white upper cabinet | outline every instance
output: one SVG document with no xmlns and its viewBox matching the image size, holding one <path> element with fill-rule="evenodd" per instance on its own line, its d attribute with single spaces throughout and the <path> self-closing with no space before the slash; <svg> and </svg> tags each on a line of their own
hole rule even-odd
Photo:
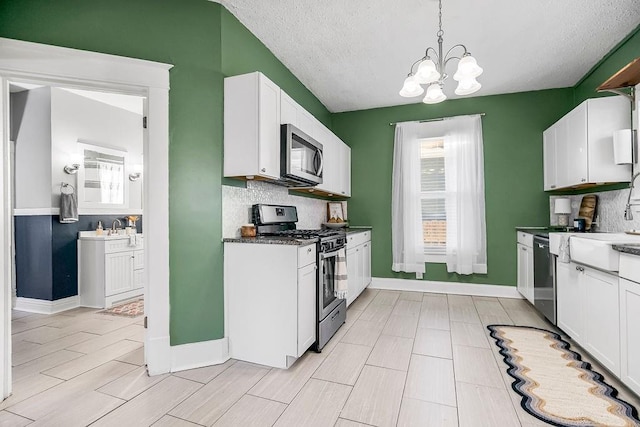
<svg viewBox="0 0 640 427">
<path fill-rule="evenodd" d="M 224 176 L 231 177 L 258 177 L 277 180 L 280 176 L 280 135 L 281 93 L 280 88 L 262 74 L 256 72 L 224 79 Z"/>
<path fill-rule="evenodd" d="M 544 190 L 552 190 L 585 185 L 628 181 L 630 177 L 630 165 L 615 165 L 613 157 L 613 135 L 614 131 L 630 127 L 630 104 L 626 98 L 619 96 L 588 99 L 575 108 L 543 133 L 544 167 Z"/>
<path fill-rule="evenodd" d="M 280 124 L 292 124 L 306 134 L 319 141 L 322 139 L 319 130 L 324 127 L 324 126 L 287 94 L 281 90 L 281 105 Z"/>
<path fill-rule="evenodd" d="M 291 124 L 323 145 L 323 183 L 315 187 L 304 187 L 329 196 L 349 197 L 351 184 L 350 148 L 312 115 L 260 72 L 224 78 L 224 176 L 229 177 L 253 179 L 278 180 L 281 172 L 280 157 L 280 124 Z"/>
</svg>

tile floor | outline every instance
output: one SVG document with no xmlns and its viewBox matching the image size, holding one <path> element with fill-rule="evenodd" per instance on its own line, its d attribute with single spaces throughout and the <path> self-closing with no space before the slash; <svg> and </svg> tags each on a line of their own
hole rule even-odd
<svg viewBox="0 0 640 427">
<path fill-rule="evenodd" d="M 511 380 L 485 326 L 494 323 L 552 327 L 523 300 L 385 291 L 366 290 L 349 309 L 347 322 L 320 354 L 309 352 L 288 371 L 231 360 L 221 365 L 153 377 L 147 377 L 143 363 L 143 330 L 141 317 L 132 319 L 96 314 L 95 310 L 79 309 L 51 316 L 14 312 L 13 329 L 14 394 L 0 405 L 0 426 L 193 426 L 457 426 L 546 426 L 520 408 L 518 397 L 510 390 Z M 621 391 L 622 397 L 638 407 L 640 402 L 609 377 L 608 381 Z M 597 365 L 596 370 L 610 377 Z"/>
</svg>

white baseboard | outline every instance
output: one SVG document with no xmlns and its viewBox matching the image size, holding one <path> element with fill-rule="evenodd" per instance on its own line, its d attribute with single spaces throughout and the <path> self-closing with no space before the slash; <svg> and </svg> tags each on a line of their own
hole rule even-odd
<svg viewBox="0 0 640 427">
<path fill-rule="evenodd" d="M 79 307 L 80 305 L 80 299 L 78 295 L 52 301 L 29 298 L 17 297 L 16 300 L 14 309 L 16 310 L 42 314 L 53 314 Z"/>
<path fill-rule="evenodd" d="M 516 287 L 485 284 L 462 283 L 457 282 L 428 281 L 409 279 L 381 278 L 374 277 L 368 288 L 375 289 L 423 292 L 464 295 L 522 299 L 522 295 L 517 291 Z"/>
<path fill-rule="evenodd" d="M 229 358 L 229 353 L 228 338 L 226 337 L 221 339 L 185 344 L 171 347 L 171 372 L 175 372 L 190 369 L 219 364 L 226 362 Z"/>
</svg>

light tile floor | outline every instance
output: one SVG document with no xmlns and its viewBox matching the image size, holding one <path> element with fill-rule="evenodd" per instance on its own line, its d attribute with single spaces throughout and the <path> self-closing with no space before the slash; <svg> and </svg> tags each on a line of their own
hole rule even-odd
<svg viewBox="0 0 640 427">
<path fill-rule="evenodd" d="M 89 309 L 78 309 L 51 316 L 14 312 L 13 329 L 13 395 L 0 404 L 0 426 L 187 426 L 442 426 L 539 426 L 546 425 L 522 410 L 517 395 L 510 389 L 511 379 L 485 326 L 493 323 L 526 325 L 554 329 L 526 301 L 480 297 L 367 290 L 349 307 L 347 322 L 319 355 L 310 351 L 289 370 L 278 370 L 234 360 L 219 365 L 148 378 L 143 363 L 143 328 L 141 318 L 130 319 L 99 314 Z M 621 393 L 622 398 L 640 408 L 640 399 L 631 394 L 598 365 L 594 364 L 596 370 L 603 374 Z"/>
</svg>

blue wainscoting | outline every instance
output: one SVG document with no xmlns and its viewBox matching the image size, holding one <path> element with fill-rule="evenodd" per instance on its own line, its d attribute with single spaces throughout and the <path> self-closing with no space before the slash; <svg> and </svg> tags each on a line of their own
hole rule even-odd
<svg viewBox="0 0 640 427">
<path fill-rule="evenodd" d="M 109 228 L 116 218 L 121 220 L 124 227 L 125 223 L 122 215 L 80 215 L 77 223 L 60 224 L 58 215 L 36 215 L 34 216 L 15 216 L 16 284 L 17 296 L 51 301 L 78 295 L 78 283 L 77 237 L 79 231 L 95 230 L 98 221 L 102 221 L 105 228 Z M 142 216 L 137 223 L 137 231 L 142 233 Z"/>
</svg>

